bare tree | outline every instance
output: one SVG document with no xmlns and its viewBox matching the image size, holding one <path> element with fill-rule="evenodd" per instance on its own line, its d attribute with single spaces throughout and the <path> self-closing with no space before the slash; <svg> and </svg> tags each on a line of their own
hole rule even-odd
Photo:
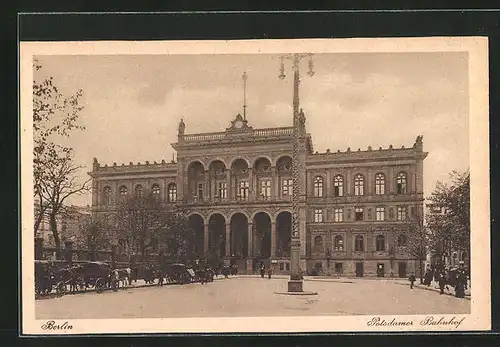
<svg viewBox="0 0 500 347">
<path fill-rule="evenodd" d="M 83 183 L 79 181 L 78 173 L 83 167 L 74 164 L 72 160 L 72 150 L 63 151 L 63 153 L 57 153 L 57 160 L 51 161 L 45 163 L 45 170 L 44 179 L 39 182 L 39 193 L 42 200 L 49 206 L 45 212 L 48 216 L 50 226 L 54 240 L 56 251 L 56 257 L 59 259 L 61 255 L 60 250 L 61 241 L 58 229 L 58 216 L 63 215 L 66 211 L 66 202 L 69 197 L 82 194 L 90 191 L 89 179 Z"/>
<path fill-rule="evenodd" d="M 77 122 L 83 107 L 80 102 L 83 95 L 81 89 L 69 96 L 64 96 L 54 84 L 52 76 L 41 76 L 42 65 L 35 59 L 34 63 L 33 100 L 33 118 L 34 140 L 33 154 L 34 182 L 34 196 L 36 201 L 34 230 L 36 234 L 44 217 L 48 216 L 48 210 L 54 209 L 45 198 L 42 186 L 43 182 L 50 179 L 54 167 L 63 165 L 71 151 L 70 147 L 64 146 L 59 143 L 61 139 L 69 137 L 72 130 L 85 129 Z"/>
</svg>

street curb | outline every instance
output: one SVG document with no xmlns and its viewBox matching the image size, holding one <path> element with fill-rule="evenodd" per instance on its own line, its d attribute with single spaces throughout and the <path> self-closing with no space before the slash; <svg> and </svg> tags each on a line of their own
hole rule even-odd
<svg viewBox="0 0 500 347">
<path fill-rule="evenodd" d="M 441 292 L 439 290 L 433 287 L 429 287 L 421 285 L 414 285 L 414 288 L 422 289 L 423 290 L 432 291 L 437 293 Z M 444 292 L 444 295 L 452 296 L 455 297 L 454 293 Z M 463 297 L 462 299 L 471 300 L 471 296 L 469 295 L 465 295 L 464 299 Z M 395 282 L 400 285 L 408 286 L 408 284 L 401 283 L 399 282 Z"/>
</svg>

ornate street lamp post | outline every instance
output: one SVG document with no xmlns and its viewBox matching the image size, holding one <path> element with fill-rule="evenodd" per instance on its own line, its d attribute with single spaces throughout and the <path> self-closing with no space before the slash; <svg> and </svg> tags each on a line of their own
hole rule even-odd
<svg viewBox="0 0 500 347">
<path fill-rule="evenodd" d="M 309 70 L 308 74 L 311 78 L 314 74 L 313 69 L 312 54 L 306 53 L 298 53 L 281 56 L 281 62 L 279 78 L 283 80 L 286 77 L 284 73 L 284 59 L 292 60 L 292 67 L 294 75 L 293 88 L 293 141 L 292 164 L 292 227 L 290 261 L 291 265 L 291 275 L 288 284 L 288 292 L 303 292 L 303 283 L 300 268 L 300 225 L 299 221 L 300 205 L 300 198 L 299 147 L 300 138 L 304 135 L 303 118 L 303 114 L 299 107 L 299 96 L 300 74 L 299 68 L 300 62 L 303 58 L 309 58 Z"/>
</svg>

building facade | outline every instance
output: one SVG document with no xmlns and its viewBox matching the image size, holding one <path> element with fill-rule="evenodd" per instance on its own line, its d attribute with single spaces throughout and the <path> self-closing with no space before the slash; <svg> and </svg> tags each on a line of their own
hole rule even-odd
<svg viewBox="0 0 500 347">
<path fill-rule="evenodd" d="M 84 233 L 84 227 L 91 219 L 91 210 L 90 206 L 78 206 L 72 205 L 65 208 L 65 211 L 58 214 L 56 218 L 58 233 L 62 246 L 67 241 L 74 242 L 78 248 L 78 240 L 81 240 Z M 46 212 L 44 217 L 41 220 L 37 232 L 35 236 L 43 239 L 43 245 L 50 248 L 55 247 L 54 237 L 50 225 L 49 219 Z M 39 208 L 39 204 L 35 202 L 35 215 L 38 215 Z"/>
<path fill-rule="evenodd" d="M 177 143 L 171 143 L 177 154 L 177 161 L 154 163 L 102 166 L 95 158 L 91 175 L 93 179 L 92 212 L 97 215 L 114 210 L 121 196 L 148 189 L 166 204 L 181 204 L 188 212 L 190 224 L 195 231 L 198 239 L 197 252 L 201 258 L 214 253 L 221 257 L 235 260 L 241 270 L 251 272 L 263 261 L 271 264 L 276 272 L 287 273 L 289 268 L 291 226 L 292 166 L 292 127 L 254 129 L 238 114 L 225 131 L 212 133 L 187 134 L 182 119 L 179 125 Z M 406 253 L 403 244 L 395 249 L 391 246 L 398 228 L 403 228 L 406 220 L 423 215 L 423 161 L 427 155 L 423 150 L 422 136 L 418 136 L 412 147 L 361 150 L 318 153 L 313 151 L 312 136 L 305 132 L 300 139 L 300 190 L 301 270 L 308 273 L 366 276 L 407 276 L 419 264 Z"/>
</svg>

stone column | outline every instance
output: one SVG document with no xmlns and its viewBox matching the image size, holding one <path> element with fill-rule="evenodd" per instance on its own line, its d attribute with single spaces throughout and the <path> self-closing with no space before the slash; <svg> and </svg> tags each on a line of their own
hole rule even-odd
<svg viewBox="0 0 500 347">
<path fill-rule="evenodd" d="M 184 197 L 184 191 L 187 185 L 187 179 L 185 182 L 184 177 L 184 161 L 178 157 L 177 160 L 178 169 L 176 182 L 177 186 L 177 200 L 179 201 L 183 201 Z"/>
<path fill-rule="evenodd" d="M 333 196 L 332 187 L 332 179 L 331 174 L 332 174 L 330 170 L 328 170 L 326 174 L 326 180 L 324 196 L 326 197 L 331 196 Z"/>
<path fill-rule="evenodd" d="M 210 183 L 209 170 L 205 170 L 205 174 L 204 191 L 204 197 L 203 197 L 205 201 L 210 200 L 211 196 L 210 187 Z"/>
<path fill-rule="evenodd" d="M 275 257 L 276 255 L 276 225 L 275 221 L 272 221 L 271 226 L 271 257 Z"/>
<path fill-rule="evenodd" d="M 344 192 L 346 196 L 350 196 L 351 194 L 353 183 L 351 177 L 352 179 L 351 169 L 348 169 L 346 173 L 346 176 L 344 184 Z"/>
<path fill-rule="evenodd" d="M 249 168 L 249 191 L 249 200 L 251 201 L 255 201 L 256 199 L 256 188 L 255 177 L 253 169 L 253 167 L 251 168 Z"/>
<path fill-rule="evenodd" d="M 163 180 L 162 178 L 161 183 L 161 190 L 160 195 L 162 203 L 167 201 L 167 185 L 164 178 Z"/>
<path fill-rule="evenodd" d="M 388 179 L 389 187 L 389 194 L 394 194 L 395 192 L 395 180 L 394 171 L 394 167 L 390 166 L 389 169 L 389 175 Z"/>
<path fill-rule="evenodd" d="M 277 169 L 274 165 L 272 168 L 272 179 L 271 186 L 272 191 L 271 195 L 273 200 L 278 200 L 279 196 L 279 182 L 278 178 Z"/>
<path fill-rule="evenodd" d="M 227 170 L 226 171 L 226 182 L 227 196 L 227 200 L 231 201 L 232 200 L 234 199 L 234 193 L 233 189 L 232 184 L 231 170 L 229 169 Z"/>
<path fill-rule="evenodd" d="M 208 256 L 209 242 L 209 227 L 208 223 L 205 223 L 204 226 L 204 253 L 205 257 Z"/>
<path fill-rule="evenodd" d="M 368 169 L 367 178 L 367 190 L 364 192 L 366 196 L 369 196 L 374 194 L 374 185 L 373 183 L 374 181 L 372 169 Z"/>
<path fill-rule="evenodd" d="M 252 223 L 248 223 L 248 232 L 247 236 L 248 242 L 248 253 L 247 257 L 249 258 L 253 256 L 253 225 Z"/>
<path fill-rule="evenodd" d="M 231 237 L 230 223 L 226 223 L 225 227 L 225 234 L 226 238 L 225 243 L 225 249 L 226 257 L 230 257 L 231 255 Z"/>
</svg>

